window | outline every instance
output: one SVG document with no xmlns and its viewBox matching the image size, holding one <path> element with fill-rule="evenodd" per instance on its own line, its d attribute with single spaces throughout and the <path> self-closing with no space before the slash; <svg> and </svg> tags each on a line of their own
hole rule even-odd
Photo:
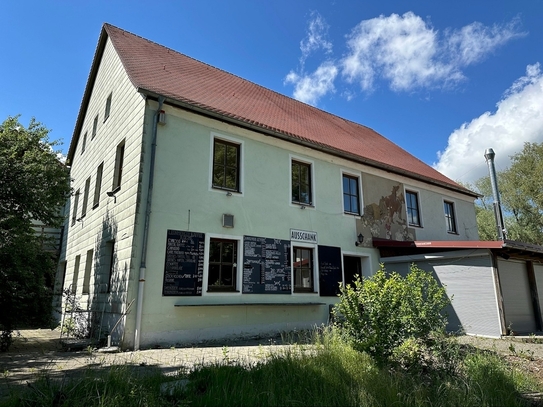
<svg viewBox="0 0 543 407">
<path fill-rule="evenodd" d="M 87 209 L 89 192 L 90 188 L 90 182 L 91 178 L 89 177 L 86 181 L 85 185 L 84 194 L 82 205 L 82 211 L 81 218 L 83 218 L 86 214 Z"/>
<path fill-rule="evenodd" d="M 447 232 L 452 233 L 457 233 L 457 230 L 454 209 L 454 203 L 446 201 L 444 201 L 444 208 L 445 216 L 447 227 Z"/>
<path fill-rule="evenodd" d="M 74 225 L 77 219 L 77 211 L 78 203 L 80 192 L 80 190 L 78 189 L 75 194 L 74 198 L 74 202 L 72 212 L 72 225 Z"/>
<path fill-rule="evenodd" d="M 359 194 L 359 182 L 358 177 L 343 174 L 343 196 L 344 212 L 346 213 L 360 215 Z"/>
<path fill-rule="evenodd" d="M 105 265 L 107 268 L 108 277 L 107 292 L 111 292 L 112 285 L 113 281 L 113 277 L 115 269 L 115 241 L 114 240 L 106 242 L 106 246 L 105 255 L 107 256 L 108 260 Z"/>
<path fill-rule="evenodd" d="M 95 185 L 94 197 L 93 202 L 93 209 L 99 206 L 99 204 L 101 188 L 103 169 L 103 162 L 98 166 L 97 171 Z"/>
<path fill-rule="evenodd" d="M 213 292 L 232 291 L 236 291 L 237 248 L 238 242 L 234 240 L 216 239 L 210 239 L 208 278 L 208 291 Z"/>
<path fill-rule="evenodd" d="M 240 145 L 230 142 L 218 139 L 214 139 L 213 158 L 213 174 L 212 187 L 217 188 L 231 190 L 239 192 L 240 154 Z"/>
<path fill-rule="evenodd" d="M 110 94 L 107 99 L 106 102 L 104 117 L 104 122 L 108 119 L 109 115 L 110 115 L 112 98 L 112 94 Z"/>
<path fill-rule="evenodd" d="M 93 139 L 96 135 L 97 131 L 98 119 L 98 115 L 96 115 L 96 117 L 94 119 L 92 133 L 91 139 Z"/>
<path fill-rule="evenodd" d="M 312 204 L 311 177 L 311 164 L 299 162 L 293 160 L 291 164 L 292 190 L 292 202 L 294 203 L 310 205 Z"/>
<path fill-rule="evenodd" d="M 83 288 L 82 293 L 85 294 L 89 294 L 90 292 L 90 279 L 92 267 L 93 255 L 93 249 L 87 251 L 86 259 L 84 276 L 83 283 Z"/>
<path fill-rule="evenodd" d="M 85 132 L 83 137 L 81 153 L 82 154 L 84 153 L 86 146 L 87 136 L 87 132 Z"/>
<path fill-rule="evenodd" d="M 294 273 L 294 292 L 314 292 L 313 271 L 313 248 L 293 247 L 294 257 L 293 269 Z"/>
<path fill-rule="evenodd" d="M 406 191 L 406 202 L 407 216 L 409 225 L 414 226 L 421 226 L 420 214 L 418 200 L 418 193 L 410 191 Z"/>
<path fill-rule="evenodd" d="M 115 165 L 113 182 L 112 189 L 114 191 L 120 189 L 122 179 L 123 167 L 124 163 L 125 141 L 123 140 L 118 146 L 116 152 L 116 158 Z"/>
<path fill-rule="evenodd" d="M 77 293 L 77 285 L 79 276 L 80 256 L 81 255 L 77 255 L 75 259 L 74 269 L 72 283 L 70 290 L 73 293 Z"/>
</svg>

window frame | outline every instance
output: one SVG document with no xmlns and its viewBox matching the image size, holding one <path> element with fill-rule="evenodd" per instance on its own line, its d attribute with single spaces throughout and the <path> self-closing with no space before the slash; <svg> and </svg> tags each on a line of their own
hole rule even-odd
<svg viewBox="0 0 543 407">
<path fill-rule="evenodd" d="M 409 226 L 422 228 L 423 226 L 421 212 L 420 196 L 419 192 L 411 189 L 405 189 L 405 197 L 406 215 L 407 221 Z M 411 222 L 410 210 L 416 209 L 417 215 L 418 223 Z M 411 208 L 410 209 L 408 195 L 414 196 L 416 201 L 416 208 Z"/>
<path fill-rule="evenodd" d="M 212 134 L 211 150 L 210 177 L 210 181 L 211 189 L 230 192 L 241 193 L 242 189 L 241 187 L 242 173 L 242 161 L 243 163 L 242 154 L 243 150 L 241 142 L 225 137 Z M 217 144 L 223 144 L 226 148 L 233 147 L 237 150 L 235 167 L 236 173 L 236 184 L 234 188 L 231 188 L 226 185 L 226 175 L 229 165 L 225 162 L 220 164 L 216 163 L 215 156 Z M 215 183 L 215 177 L 216 165 L 223 167 L 223 181 L 222 185 Z M 226 153 L 225 155 L 225 161 L 226 161 Z"/>
<path fill-rule="evenodd" d="M 315 193 L 314 176 L 314 162 L 294 156 L 290 156 L 289 171 L 289 200 L 290 204 L 295 206 L 310 207 L 314 208 L 316 205 Z M 295 200 L 293 194 L 295 186 L 294 183 L 294 174 L 293 167 L 294 163 L 309 168 L 307 172 L 309 179 L 307 184 L 309 189 L 307 202 L 300 200 L 299 201 Z M 298 194 L 301 195 L 300 186 L 298 186 Z"/>
<path fill-rule="evenodd" d="M 362 208 L 361 179 L 360 175 L 351 173 L 342 170 L 341 175 L 342 202 L 343 213 L 347 215 L 361 216 L 362 212 Z M 357 206 L 357 212 L 350 211 L 346 210 L 345 205 L 345 200 L 346 194 L 344 184 L 344 180 L 347 179 L 356 181 L 356 185 L 357 191 L 356 190 Z M 352 197 L 354 194 L 347 194 L 348 196 Z M 351 185 L 349 182 L 349 188 Z"/>
<path fill-rule="evenodd" d="M 122 142 L 117 145 L 114 172 L 113 176 L 112 191 L 115 192 L 121 189 L 122 178 L 124 170 L 125 157 L 126 149 L 126 143 L 124 139 Z"/>
<path fill-rule="evenodd" d="M 83 282 L 82 290 L 82 294 L 86 295 L 90 294 L 90 287 L 91 273 L 93 266 L 94 251 L 95 250 L 91 249 L 87 251 L 86 255 L 84 275 Z"/>
<path fill-rule="evenodd" d="M 82 142 L 81 150 L 81 154 L 82 156 L 86 149 L 87 137 L 88 133 L 89 132 L 85 131 Z"/>
<path fill-rule="evenodd" d="M 109 117 L 111 112 L 112 98 L 112 91 L 108 96 L 106 100 L 105 112 L 104 113 L 104 118 L 103 122 L 106 122 Z"/>
<path fill-rule="evenodd" d="M 76 193 L 74 194 L 74 198 L 73 202 L 74 202 L 72 210 L 72 216 L 71 225 L 74 226 L 77 220 L 77 213 L 79 197 L 80 193 L 80 189 L 77 189 Z"/>
<path fill-rule="evenodd" d="M 211 235 L 206 237 L 204 273 L 202 291 L 203 295 L 241 295 L 241 278 L 243 270 L 241 265 L 243 254 L 241 250 L 242 246 L 240 237 L 225 235 Z M 213 242 L 232 243 L 235 251 L 235 260 L 231 264 L 233 277 L 232 275 L 233 286 L 214 286 L 210 284 L 210 266 L 220 263 L 222 267 L 223 261 L 216 262 L 211 260 L 211 247 Z M 231 265 L 228 263 L 224 265 Z"/>
<path fill-rule="evenodd" d="M 115 248 L 116 250 L 116 242 L 114 239 L 106 242 L 106 248 L 105 252 L 108 259 L 107 268 L 107 272 L 108 280 L 107 284 L 106 293 L 111 293 L 112 283 L 115 272 L 116 260 L 117 260 L 116 253 Z M 103 270 L 100 271 L 103 272 Z"/>
<path fill-rule="evenodd" d="M 94 119 L 93 124 L 93 126 L 91 136 L 91 141 L 95 137 L 97 133 L 97 129 L 98 123 L 99 115 L 97 114 Z"/>
<path fill-rule="evenodd" d="M 291 268 L 292 272 L 291 279 L 292 285 L 291 289 L 293 294 L 315 294 L 319 292 L 318 279 L 317 280 L 318 258 L 318 252 L 317 247 L 318 246 L 295 241 L 297 242 L 291 242 Z M 297 257 L 296 256 L 296 250 L 309 251 L 311 256 L 311 265 L 309 269 L 311 278 L 311 286 L 307 288 L 297 284 L 297 271 L 302 267 L 296 267 L 295 265 Z M 302 261 L 303 263 L 303 256 Z"/>
<path fill-rule="evenodd" d="M 83 199 L 82 204 L 82 209 L 81 218 L 85 217 L 87 212 L 88 200 L 90 189 L 90 185 L 91 177 L 88 177 L 85 183 Z"/>
<path fill-rule="evenodd" d="M 81 255 L 77 254 L 75 258 L 73 273 L 72 278 L 72 283 L 70 287 L 70 289 L 71 293 L 76 294 L 77 294 L 77 292 L 79 276 L 80 263 Z"/>
<path fill-rule="evenodd" d="M 98 207 L 99 206 L 101 190 L 102 181 L 103 173 L 104 162 L 102 162 L 97 168 L 95 183 L 95 187 L 93 201 L 93 205 L 92 209 L 94 209 Z"/>
<path fill-rule="evenodd" d="M 457 220 L 456 218 L 455 203 L 452 201 L 443 199 L 444 207 L 445 222 L 447 233 L 452 234 L 458 234 Z M 450 211 L 447 210 L 449 207 Z"/>
</svg>

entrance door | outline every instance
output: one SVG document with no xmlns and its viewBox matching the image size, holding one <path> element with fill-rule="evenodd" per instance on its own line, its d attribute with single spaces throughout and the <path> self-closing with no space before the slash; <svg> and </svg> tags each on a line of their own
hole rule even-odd
<svg viewBox="0 0 543 407">
<path fill-rule="evenodd" d="M 345 285 L 353 283 L 355 279 L 355 275 L 362 277 L 361 257 L 352 256 L 343 256 L 344 276 L 344 281 Z"/>
</svg>

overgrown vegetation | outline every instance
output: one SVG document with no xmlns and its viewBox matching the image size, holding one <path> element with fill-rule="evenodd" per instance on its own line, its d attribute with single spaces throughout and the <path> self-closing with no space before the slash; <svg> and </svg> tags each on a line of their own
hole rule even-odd
<svg viewBox="0 0 543 407">
<path fill-rule="evenodd" d="M 71 373 L 71 379 L 53 381 L 45 375 L 23 391 L 14 390 L 5 405 L 10 407 L 31 406 L 227 406 L 460 406 L 528 406 L 528 402 L 521 397 L 522 392 L 543 391 L 543 385 L 494 353 L 459 345 L 455 338 L 444 336 L 445 319 L 441 312 L 448 302 L 445 293 L 430 274 L 414 267 L 405 278 L 393 273 L 387 276 L 383 267 L 372 278 L 361 280 L 343 290 L 337 308 L 342 322 L 314 331 L 309 341 L 308 336 L 298 333 L 287 336 L 298 343 L 279 351 L 261 351 L 258 361 L 231 360 L 227 346 L 222 347 L 222 361 L 179 370 L 176 376 L 163 377 L 158 370 L 142 370 L 133 365 L 118 366 L 101 371 L 89 367 L 78 375 Z M 166 382 L 176 382 L 168 391 L 161 390 Z"/>
<path fill-rule="evenodd" d="M 0 282 L 0 352 L 10 347 L 13 329 L 31 326 L 41 326 L 50 324 L 52 291 L 56 264 L 55 254 L 48 250 L 51 243 L 45 236 L 35 232 L 34 225 L 41 224 L 50 227 L 60 227 L 63 221 L 60 211 L 70 193 L 69 170 L 60 163 L 54 150 L 56 143 L 48 140 L 49 130 L 33 119 L 26 128 L 18 121 L 18 117 L 8 117 L 0 126 Z"/>
</svg>

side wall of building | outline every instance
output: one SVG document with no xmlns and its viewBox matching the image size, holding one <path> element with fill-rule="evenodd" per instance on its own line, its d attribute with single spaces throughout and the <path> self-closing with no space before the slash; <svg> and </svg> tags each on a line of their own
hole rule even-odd
<svg viewBox="0 0 543 407">
<path fill-rule="evenodd" d="M 120 342 L 124 332 L 124 313 L 132 298 L 128 297 L 128 286 L 133 277 L 133 244 L 142 148 L 142 136 L 144 125 L 145 100 L 136 90 L 130 81 L 114 48 L 108 39 L 101 61 L 81 129 L 79 139 L 71 165 L 72 186 L 75 193 L 70 199 L 66 235 L 66 245 L 59 267 L 60 272 L 64 274 L 64 289 L 70 289 L 75 295 L 75 300 L 94 335 L 111 333 L 115 344 Z M 64 323 L 75 316 L 70 312 L 64 314 Z M 120 323 L 114 332 L 109 332 L 120 318 Z"/>
</svg>

